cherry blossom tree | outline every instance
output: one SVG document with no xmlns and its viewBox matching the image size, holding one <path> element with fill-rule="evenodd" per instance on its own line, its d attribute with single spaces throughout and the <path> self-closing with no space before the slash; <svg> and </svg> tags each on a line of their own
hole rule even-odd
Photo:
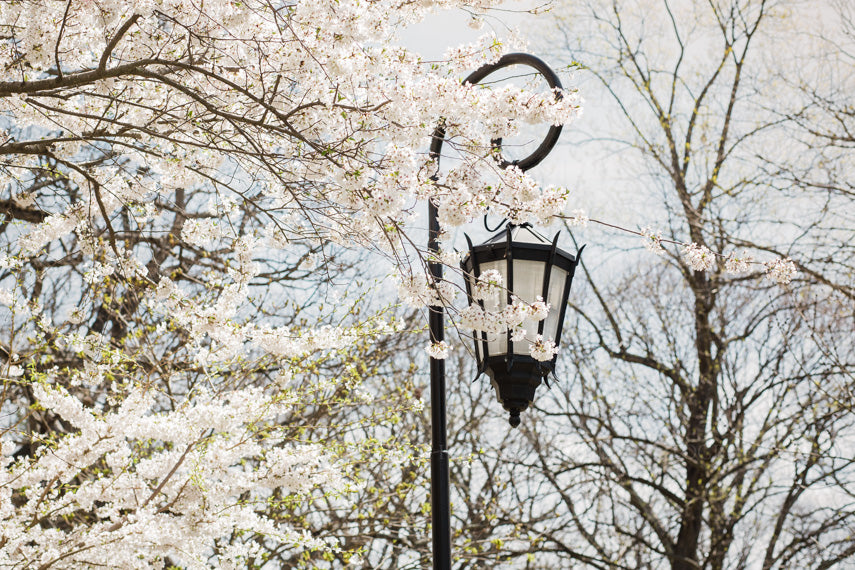
<svg viewBox="0 0 855 570">
<path fill-rule="evenodd" d="M 516 168 L 500 169 L 489 141 L 512 134 L 524 122 L 564 124 L 579 111 L 575 94 L 464 86 L 460 78 L 510 49 L 491 36 L 449 52 L 442 62 L 427 62 L 396 44 L 397 29 L 436 8 L 489 9 L 491 1 L 423 3 L 390 1 L 298 2 L 150 0 L 145 2 L 25 0 L 0 3 L 2 132 L 2 258 L 0 262 L 3 397 L 0 561 L 11 568 L 110 567 L 246 567 L 357 563 L 365 541 L 317 520 L 347 511 L 363 485 L 358 466 L 369 457 L 407 463 L 420 448 L 385 429 L 362 436 L 367 426 L 388 424 L 422 404 L 406 381 L 395 391 L 367 391 L 371 381 L 410 366 L 388 358 L 388 341 L 413 327 L 376 294 L 376 281 L 397 272 L 403 297 L 426 303 L 449 303 L 457 288 L 445 282 L 428 284 L 414 209 L 427 198 L 436 204 L 445 231 L 489 210 L 515 221 L 547 220 L 563 210 L 566 192 L 538 186 Z M 426 150 L 439 120 L 460 160 L 440 173 Z M 365 270 L 368 255 L 382 255 L 388 269 Z M 541 308 L 519 306 L 515 312 L 540 319 Z M 325 515 L 311 510 L 323 502 L 330 506 Z"/>
</svg>

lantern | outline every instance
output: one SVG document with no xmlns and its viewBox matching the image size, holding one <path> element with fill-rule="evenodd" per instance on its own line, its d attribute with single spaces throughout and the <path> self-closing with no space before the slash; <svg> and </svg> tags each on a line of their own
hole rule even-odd
<svg viewBox="0 0 855 570">
<path fill-rule="evenodd" d="M 510 329 L 499 332 L 474 331 L 474 343 L 479 375 L 484 373 L 488 375 L 502 405 L 510 414 L 509 422 L 513 428 L 520 424 L 520 415 L 532 402 L 537 388 L 555 368 L 556 356 L 542 362 L 531 356 L 530 347 L 537 337 L 559 343 L 573 275 L 580 258 L 581 248 L 575 257 L 557 246 L 559 234 L 551 241 L 534 231 L 528 223 L 518 225 L 508 225 L 482 244 L 474 246 L 466 235 L 470 250 L 461 263 L 465 278 L 467 294 L 471 304 L 476 303 L 487 312 L 496 311 L 518 300 L 530 304 L 541 298 L 551 307 L 545 320 L 524 320 L 525 335 L 522 340 L 513 340 Z M 475 299 L 473 295 L 478 278 L 488 270 L 495 270 L 500 274 L 503 287 L 500 294 L 484 299 Z"/>
</svg>

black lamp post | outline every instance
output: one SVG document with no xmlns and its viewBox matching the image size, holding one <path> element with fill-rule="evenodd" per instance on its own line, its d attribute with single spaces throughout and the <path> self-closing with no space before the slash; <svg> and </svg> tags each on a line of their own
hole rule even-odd
<svg viewBox="0 0 855 570">
<path fill-rule="evenodd" d="M 545 320 L 528 326 L 526 337 L 541 335 L 559 342 L 571 281 L 579 259 L 557 248 L 558 234 L 551 242 L 538 234 L 527 224 L 509 226 L 483 244 L 473 247 L 463 261 L 467 290 L 471 299 L 474 280 L 487 269 L 495 269 L 503 276 L 509 304 L 515 298 L 531 304 L 539 295 L 554 308 Z M 531 404 L 536 389 L 549 373 L 554 371 L 555 358 L 541 362 L 529 355 L 529 340 L 513 341 L 509 330 L 503 333 L 476 335 L 475 342 L 479 373 L 487 372 L 504 407 L 510 412 L 510 424 L 516 427 L 520 421 L 520 413 Z M 431 421 L 432 425 L 431 492 L 434 570 L 451 570 L 451 550 L 449 464 L 446 430 L 446 396 L 444 361 L 431 357 Z M 505 55 L 495 63 L 483 66 L 465 79 L 464 83 L 476 84 L 493 72 L 512 65 L 525 65 L 533 68 L 545 78 L 550 88 L 560 90 L 561 84 L 555 72 L 540 59 L 530 54 L 515 53 Z M 562 126 L 551 126 L 545 138 L 532 154 L 518 161 L 509 162 L 500 158 L 500 167 L 513 165 L 525 171 L 539 164 L 553 148 L 562 130 Z M 429 308 L 430 341 L 438 343 L 444 340 L 444 310 L 440 305 Z M 429 206 L 429 227 L 428 250 L 436 255 L 439 251 L 438 237 L 440 232 L 436 206 L 431 202 Z M 434 132 L 429 154 L 438 164 L 445 131 L 440 125 Z M 442 264 L 431 261 L 429 268 L 432 279 L 436 282 L 442 279 Z M 493 141 L 494 150 L 500 151 L 501 139 Z"/>
</svg>

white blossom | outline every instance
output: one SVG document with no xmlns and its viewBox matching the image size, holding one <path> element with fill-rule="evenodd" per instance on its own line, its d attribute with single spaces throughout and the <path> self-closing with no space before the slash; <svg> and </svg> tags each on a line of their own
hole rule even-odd
<svg viewBox="0 0 855 570">
<path fill-rule="evenodd" d="M 555 345 L 552 339 L 543 340 L 542 335 L 537 335 L 534 342 L 531 344 L 530 351 L 531 356 L 536 360 L 541 361 L 549 361 L 557 354 L 559 350 Z"/>
<path fill-rule="evenodd" d="M 513 328 L 522 324 L 526 318 L 530 317 L 530 310 L 528 305 L 518 301 L 505 306 L 501 312 L 499 322 L 505 325 L 506 328 Z"/>
<path fill-rule="evenodd" d="M 656 230 L 649 227 L 645 227 L 640 232 L 644 240 L 644 245 L 647 250 L 657 255 L 663 255 L 665 252 L 661 242 L 662 236 L 661 230 Z"/>
<path fill-rule="evenodd" d="M 725 260 L 725 270 L 727 273 L 736 274 L 745 273 L 749 271 L 754 258 L 744 251 L 738 255 L 731 253 Z"/>
<path fill-rule="evenodd" d="M 456 268 L 460 263 L 465 253 L 454 250 L 450 250 L 444 249 L 439 252 L 438 257 L 439 261 L 444 264 Z"/>
<path fill-rule="evenodd" d="M 465 328 L 471 329 L 476 331 L 497 332 L 501 332 L 506 328 L 493 316 L 487 313 L 479 306 L 475 304 L 471 304 L 459 312 L 458 316 L 461 324 Z"/>
<path fill-rule="evenodd" d="M 407 276 L 401 275 L 398 279 L 398 296 L 406 303 L 412 306 L 438 306 L 442 305 L 442 301 L 434 288 L 430 286 L 426 276 L 419 274 Z"/>
<path fill-rule="evenodd" d="M 218 220 L 210 218 L 195 218 L 186 220 L 182 229 L 182 237 L 188 244 L 200 247 L 204 247 L 209 245 L 215 240 L 223 236 Z"/>
<path fill-rule="evenodd" d="M 24 369 L 17 365 L 9 365 L 7 371 L 7 376 L 14 378 L 15 377 L 21 377 L 24 373 Z"/>
<path fill-rule="evenodd" d="M 572 226 L 587 227 L 590 220 L 586 213 L 584 209 L 573 209 L 568 219 L 569 225 Z"/>
<path fill-rule="evenodd" d="M 488 269 L 480 274 L 475 281 L 472 292 L 473 299 L 478 300 L 485 300 L 498 298 L 499 294 L 504 290 L 503 285 L 503 278 L 500 272 L 494 269 Z"/>
<path fill-rule="evenodd" d="M 767 278 L 783 285 L 789 284 L 798 272 L 795 263 L 788 257 L 786 258 L 781 258 L 771 261 L 765 263 L 766 273 Z"/>
<path fill-rule="evenodd" d="M 439 341 L 441 342 L 432 343 L 427 346 L 425 350 L 429 354 L 431 358 L 441 360 L 445 359 L 449 356 L 450 352 L 450 346 L 444 341 Z"/>
<path fill-rule="evenodd" d="M 700 246 L 694 243 L 685 246 L 682 251 L 684 260 L 694 271 L 706 271 L 715 267 L 715 255 L 705 246 Z"/>
<path fill-rule="evenodd" d="M 550 306 L 545 302 L 541 296 L 537 296 L 536 300 L 529 307 L 530 318 L 535 321 L 542 321 L 547 317 Z"/>
<path fill-rule="evenodd" d="M 518 327 L 513 328 L 511 332 L 511 341 L 516 342 L 523 341 L 526 337 L 527 332 L 525 328 L 521 326 L 516 326 Z"/>
<path fill-rule="evenodd" d="M 87 283 L 94 284 L 103 282 L 105 278 L 113 274 L 114 270 L 114 267 L 99 262 L 95 262 L 90 270 L 84 274 L 84 279 Z"/>
</svg>

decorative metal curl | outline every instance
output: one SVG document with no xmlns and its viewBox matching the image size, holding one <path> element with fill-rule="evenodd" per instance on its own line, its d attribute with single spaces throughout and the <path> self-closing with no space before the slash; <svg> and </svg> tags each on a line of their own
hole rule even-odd
<svg viewBox="0 0 855 570">
<path fill-rule="evenodd" d="M 488 224 L 488 216 L 486 213 L 484 216 L 483 222 L 486 232 L 493 233 L 497 231 L 504 225 L 509 221 L 505 218 L 501 221 L 499 223 L 495 228 L 490 228 Z M 470 249 L 471 251 L 471 244 Z"/>
<path fill-rule="evenodd" d="M 489 75 L 500 69 L 514 65 L 526 65 L 533 68 L 543 76 L 554 93 L 557 101 L 562 98 L 562 85 L 556 73 L 541 59 L 533 55 L 525 53 L 513 53 L 502 56 L 496 63 L 486 64 L 468 76 L 462 83 L 476 84 Z M 564 127 L 552 125 L 540 145 L 530 155 L 518 160 L 508 161 L 501 157 L 501 138 L 492 140 L 493 150 L 497 152 L 499 165 L 503 169 L 513 165 L 523 171 L 527 171 L 542 162 L 554 147 Z M 437 173 L 431 178 L 437 180 L 439 169 L 440 152 L 445 138 L 445 130 L 441 122 L 433 133 L 429 157 L 437 162 Z"/>
</svg>

